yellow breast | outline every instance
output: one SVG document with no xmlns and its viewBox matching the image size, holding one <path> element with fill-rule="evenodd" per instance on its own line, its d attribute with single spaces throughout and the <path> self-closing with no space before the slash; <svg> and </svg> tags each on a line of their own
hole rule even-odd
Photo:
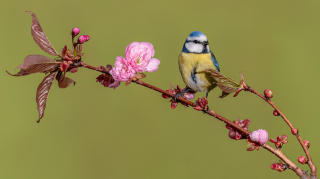
<svg viewBox="0 0 320 179">
<path fill-rule="evenodd" d="M 211 55 L 210 53 L 200 54 L 190 53 L 186 53 L 182 52 L 180 55 L 178 60 L 180 72 L 182 76 L 183 80 L 188 87 L 195 91 L 207 92 L 216 87 L 215 81 L 212 77 L 210 73 L 202 70 L 208 69 L 212 69 L 218 71 L 218 70 L 214 65 L 211 59 Z"/>
</svg>

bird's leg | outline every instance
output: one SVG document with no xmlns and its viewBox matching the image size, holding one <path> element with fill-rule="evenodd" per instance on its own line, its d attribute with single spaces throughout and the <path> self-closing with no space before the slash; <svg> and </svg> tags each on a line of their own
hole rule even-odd
<svg viewBox="0 0 320 179">
<path fill-rule="evenodd" d="M 191 90 L 190 88 L 187 88 L 185 89 L 181 92 L 176 94 L 173 96 L 175 101 L 179 101 L 178 100 L 179 97 L 183 97 L 185 93 Z"/>
<path fill-rule="evenodd" d="M 206 98 L 208 98 L 208 93 L 210 92 L 206 92 Z"/>
</svg>

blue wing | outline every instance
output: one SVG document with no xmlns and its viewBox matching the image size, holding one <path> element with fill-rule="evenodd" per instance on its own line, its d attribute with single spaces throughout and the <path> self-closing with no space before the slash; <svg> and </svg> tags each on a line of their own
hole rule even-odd
<svg viewBox="0 0 320 179">
<path fill-rule="evenodd" d="M 211 59 L 216 67 L 217 67 L 217 68 L 220 73 L 220 68 L 218 63 L 213 53 L 210 51 L 211 55 Z"/>
</svg>

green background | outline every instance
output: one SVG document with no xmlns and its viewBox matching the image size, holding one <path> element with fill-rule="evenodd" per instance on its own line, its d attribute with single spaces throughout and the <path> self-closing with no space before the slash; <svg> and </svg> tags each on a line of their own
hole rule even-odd
<svg viewBox="0 0 320 179">
<path fill-rule="evenodd" d="M 251 152 L 246 152 L 246 141 L 230 140 L 224 123 L 200 112 L 179 105 L 175 110 L 171 110 L 169 100 L 161 98 L 161 94 L 135 84 L 127 86 L 123 84 L 116 90 L 105 88 L 94 80 L 100 73 L 82 68 L 75 74 L 66 74 L 78 83 L 66 89 L 59 89 L 56 80 L 51 90 L 44 117 L 40 123 L 36 123 L 38 116 L 35 99 L 36 90 L 44 75 L 36 74 L 23 77 L 12 77 L 6 74 L 5 69 L 14 74 L 14 68 L 22 63 L 26 55 L 39 54 L 52 57 L 41 50 L 34 42 L 30 33 L 31 17 L 25 10 L 33 11 L 37 16 L 47 36 L 58 52 L 65 44 L 70 46 L 71 42 L 70 32 L 73 27 L 80 27 L 82 35 L 90 35 L 91 40 L 83 45 L 83 51 L 86 55 L 83 61 L 94 66 L 114 64 L 116 56 L 123 56 L 126 46 L 135 41 L 153 43 L 156 52 L 154 57 L 159 59 L 161 63 L 157 72 L 149 73 L 144 81 L 164 89 L 170 89 L 169 82 L 180 86 L 184 85 L 179 72 L 177 59 L 186 38 L 192 31 L 200 30 L 209 38 L 210 47 L 219 62 L 222 74 L 239 81 L 239 72 L 244 71 L 246 83 L 261 93 L 268 88 L 274 91 L 273 101 L 287 116 L 295 127 L 299 128 L 302 138 L 311 141 L 310 151 L 314 162 L 319 168 L 319 138 L 318 129 L 320 112 L 319 107 L 319 90 L 320 23 L 320 1 L 275 1 L 236 1 L 142 1 L 42 1 L 16 1 L 2 0 L 0 4 L 1 63 L 0 124 L 0 178 L 45 179 L 85 179 L 89 178 L 132 179 L 151 179 L 268 178 L 296 178 L 296 174 L 290 170 L 280 173 L 269 168 L 273 160 L 278 161 L 277 157 L 263 149 Z M 214 111 L 231 120 L 251 118 L 250 130 L 264 129 L 268 130 L 270 139 L 286 133 L 289 137 L 289 142 L 282 150 L 293 162 L 298 163 L 296 159 L 304 154 L 302 149 L 284 121 L 279 117 L 274 117 L 272 108 L 257 96 L 244 91 L 235 99 L 231 95 L 222 100 L 217 97 L 221 94 L 220 89 L 216 89 L 209 94 L 209 105 Z M 197 93 L 196 98 L 203 97 L 205 93 Z M 297 165 L 305 170 L 310 170 L 307 166 Z"/>
</svg>

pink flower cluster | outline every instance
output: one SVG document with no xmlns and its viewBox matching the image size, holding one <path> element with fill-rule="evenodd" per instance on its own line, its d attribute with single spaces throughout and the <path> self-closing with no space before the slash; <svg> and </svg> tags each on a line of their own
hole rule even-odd
<svg viewBox="0 0 320 179">
<path fill-rule="evenodd" d="M 152 44 L 147 42 L 143 42 L 139 43 L 138 42 L 134 42 L 130 44 L 126 47 L 125 53 L 125 57 L 119 56 L 116 59 L 116 61 L 113 68 L 109 71 L 110 73 L 116 81 L 126 81 L 131 80 L 131 79 L 136 73 L 137 72 L 154 72 L 158 70 L 158 66 L 160 63 L 159 59 L 153 58 L 155 51 Z"/>
<path fill-rule="evenodd" d="M 250 133 L 250 136 L 251 140 L 252 140 L 260 144 L 260 145 L 264 145 L 268 140 L 268 132 L 265 130 L 260 129 L 256 131 L 252 131 L 254 132 Z"/>
</svg>

